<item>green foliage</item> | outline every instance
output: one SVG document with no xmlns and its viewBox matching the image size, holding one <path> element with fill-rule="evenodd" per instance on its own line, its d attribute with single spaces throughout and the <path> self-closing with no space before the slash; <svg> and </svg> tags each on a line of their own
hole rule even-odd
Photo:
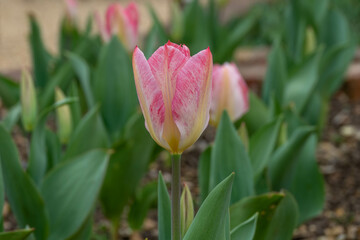
<svg viewBox="0 0 360 240">
<path fill-rule="evenodd" d="M 26 238 L 35 230 L 33 229 L 27 229 L 23 230 L 18 230 L 10 232 L 6 232 L 0 233 L 0 240 L 26 240 Z"/>
<path fill-rule="evenodd" d="M 8 108 L 12 107 L 19 101 L 20 97 L 20 89 L 19 84 L 14 81 L 14 80 L 7 77 L 1 74 L 0 75 L 0 98 L 4 105 Z"/>
<path fill-rule="evenodd" d="M 217 133 L 214 146 L 211 154 L 209 190 L 211 190 L 223 179 L 231 173 L 235 173 L 233 187 L 231 197 L 231 203 L 237 202 L 243 198 L 254 194 L 253 170 L 252 169 L 250 160 L 243 144 L 227 113 L 225 111 L 221 119 Z"/>
<path fill-rule="evenodd" d="M 103 179 L 105 175 L 108 162 L 108 154 L 102 150 L 93 150 L 73 158 L 59 165 L 47 175 L 41 188 L 49 218 L 50 231 L 49 240 L 54 239 L 66 239 L 76 232 L 82 225 L 92 210 L 101 187 Z"/>
<path fill-rule="evenodd" d="M 204 201 L 196 215 L 194 220 L 183 239 L 185 240 L 194 239 L 204 240 L 213 239 L 221 239 L 224 229 L 229 205 L 230 201 L 232 184 L 234 179 L 234 174 L 233 173 L 215 187 Z"/>
<path fill-rule="evenodd" d="M 164 240 L 171 239 L 171 206 L 170 199 L 166 185 L 162 176 L 161 172 L 160 171 L 158 178 L 158 222 L 159 240 Z"/>
<path fill-rule="evenodd" d="M 258 213 L 255 214 L 247 220 L 236 227 L 231 231 L 231 240 L 251 240 L 254 238 L 256 230 L 256 226 L 258 217 Z"/>
</svg>

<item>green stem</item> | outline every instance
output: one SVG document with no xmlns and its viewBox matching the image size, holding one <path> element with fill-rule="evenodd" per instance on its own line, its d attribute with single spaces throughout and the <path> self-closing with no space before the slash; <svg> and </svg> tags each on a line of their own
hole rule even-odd
<svg viewBox="0 0 360 240">
<path fill-rule="evenodd" d="M 172 155 L 172 192 L 171 196 L 172 204 L 172 225 L 171 229 L 172 235 L 172 240 L 181 240 L 181 230 L 180 209 L 180 186 L 181 164 L 181 155 Z"/>
<path fill-rule="evenodd" d="M 118 238 L 118 232 L 119 224 L 119 220 L 112 220 L 111 229 L 111 240 L 117 240 Z"/>
</svg>

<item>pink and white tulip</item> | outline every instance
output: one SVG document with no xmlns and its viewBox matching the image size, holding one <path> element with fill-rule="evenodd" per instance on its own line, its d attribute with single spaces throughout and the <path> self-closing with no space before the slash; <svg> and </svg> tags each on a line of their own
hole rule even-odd
<svg viewBox="0 0 360 240">
<path fill-rule="evenodd" d="M 98 26 L 102 37 L 105 42 L 109 41 L 113 35 L 117 35 L 124 45 L 129 51 L 133 51 L 133 50 L 137 44 L 138 38 L 138 29 L 139 17 L 137 5 L 133 2 L 128 5 L 125 9 L 121 4 L 117 3 L 112 4 L 107 8 L 105 16 L 105 22 L 102 21 L 100 15 L 97 13 L 95 17 Z"/>
<path fill-rule="evenodd" d="M 231 120 L 234 121 L 240 118 L 244 114 L 248 111 L 249 106 L 248 97 L 248 88 L 236 65 L 232 63 L 226 63 L 222 65 L 214 65 L 214 68 L 212 78 L 212 98 L 210 110 L 210 123 L 215 126 L 219 124 L 223 111 L 226 110 Z"/>
<path fill-rule="evenodd" d="M 184 45 L 179 45 L 169 42 L 156 50 L 151 57 L 147 60 L 140 49 L 136 47 L 133 54 L 133 66 L 135 81 L 138 97 L 145 120 L 146 127 L 153 139 L 161 146 L 173 154 L 179 154 L 196 142 L 208 124 L 211 95 L 211 80 L 213 63 L 212 60 L 212 55 L 209 48 L 198 53 L 191 57 L 189 49 Z"/>
<path fill-rule="evenodd" d="M 78 9 L 77 5 L 77 1 L 75 0 L 65 0 L 66 10 L 67 17 L 68 17 L 71 22 L 76 22 L 77 14 L 77 9 Z"/>
</svg>

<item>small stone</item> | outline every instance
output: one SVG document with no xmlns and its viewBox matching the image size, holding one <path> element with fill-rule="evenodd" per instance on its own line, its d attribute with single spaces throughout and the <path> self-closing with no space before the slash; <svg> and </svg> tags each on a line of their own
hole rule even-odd
<svg viewBox="0 0 360 240">
<path fill-rule="evenodd" d="M 355 127 L 351 125 L 346 125 L 340 128 L 340 134 L 345 137 L 355 137 L 356 133 L 357 132 Z"/>
</svg>

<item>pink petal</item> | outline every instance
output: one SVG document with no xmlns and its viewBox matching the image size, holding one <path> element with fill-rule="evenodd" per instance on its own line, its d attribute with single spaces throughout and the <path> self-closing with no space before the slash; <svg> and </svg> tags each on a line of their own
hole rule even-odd
<svg viewBox="0 0 360 240">
<path fill-rule="evenodd" d="M 95 17 L 96 25 L 97 25 L 101 36 L 104 42 L 108 42 L 110 40 L 111 36 L 111 34 L 107 32 L 105 23 L 103 23 L 100 15 L 99 12 L 95 12 Z"/>
<path fill-rule="evenodd" d="M 175 95 L 172 102 L 172 111 L 175 122 L 181 134 L 181 139 L 179 145 L 179 150 L 184 150 L 194 143 L 199 137 L 208 124 L 211 92 L 212 61 L 212 55 L 209 48 L 204 50 L 193 56 L 187 61 L 178 74 L 176 80 L 176 88 Z"/>
<path fill-rule="evenodd" d="M 248 109 L 248 89 L 245 82 L 242 77 L 236 65 L 234 64 L 225 63 L 223 66 L 215 66 L 213 74 L 213 86 L 211 108 L 210 107 L 211 123 L 216 126 L 219 122 L 223 111 L 226 110 L 229 115 L 231 120 L 234 121 L 241 117 Z"/>
<path fill-rule="evenodd" d="M 165 121 L 165 109 L 161 89 L 154 77 L 149 65 L 142 51 L 137 47 L 136 47 L 133 54 L 133 66 L 135 81 L 138 97 L 140 104 L 145 120 L 147 128 L 153 139 L 161 146 L 169 150 L 169 146 L 166 141 L 162 138 L 164 121 Z"/>
<path fill-rule="evenodd" d="M 138 26 L 139 18 L 137 6 L 136 4 L 132 2 L 126 8 L 121 10 L 121 15 L 124 22 L 123 26 L 124 28 L 124 33 L 126 40 L 126 44 L 128 49 L 131 50 L 135 47 L 138 41 Z"/>
<path fill-rule="evenodd" d="M 106 32 L 110 35 L 112 35 L 114 32 L 114 26 L 116 19 L 116 15 L 118 10 L 117 9 L 119 8 L 119 4 L 117 3 L 113 3 L 115 4 L 112 4 L 107 8 L 105 16 L 105 24 Z"/>
</svg>

